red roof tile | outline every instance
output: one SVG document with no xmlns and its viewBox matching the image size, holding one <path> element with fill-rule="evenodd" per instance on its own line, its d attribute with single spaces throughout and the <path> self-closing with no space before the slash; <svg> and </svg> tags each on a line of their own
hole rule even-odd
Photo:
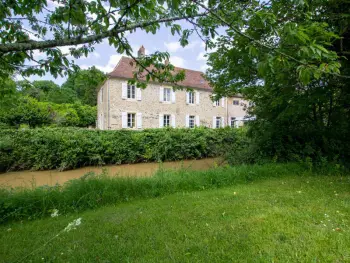
<svg viewBox="0 0 350 263">
<path fill-rule="evenodd" d="M 202 72 L 198 71 L 175 67 L 175 72 L 180 72 L 178 71 L 185 70 L 185 79 L 177 84 L 184 87 L 203 89 L 212 91 L 212 89 L 209 85 L 208 81 L 205 80 Z M 108 76 L 113 77 L 131 79 L 133 78 L 133 72 L 136 71 L 136 65 L 135 61 L 131 58 L 123 56 L 117 65 L 111 73 L 110 72 Z M 140 78 L 143 79 L 145 78 Z"/>
</svg>

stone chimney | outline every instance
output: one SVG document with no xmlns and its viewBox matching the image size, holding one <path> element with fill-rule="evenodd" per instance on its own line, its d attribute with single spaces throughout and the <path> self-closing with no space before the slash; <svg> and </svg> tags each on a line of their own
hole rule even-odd
<svg viewBox="0 0 350 263">
<path fill-rule="evenodd" d="M 138 51 L 138 57 L 143 57 L 145 54 L 145 49 L 143 45 L 142 45 Z"/>
</svg>

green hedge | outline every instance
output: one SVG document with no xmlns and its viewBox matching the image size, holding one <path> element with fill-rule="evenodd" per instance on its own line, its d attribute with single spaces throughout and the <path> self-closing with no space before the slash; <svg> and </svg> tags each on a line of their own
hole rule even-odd
<svg viewBox="0 0 350 263">
<path fill-rule="evenodd" d="M 115 131 L 103 131 L 78 128 L 36 128 L 38 129 L 0 130 L 0 171 L 28 169 L 40 170 L 45 169 L 58 169 L 62 170 L 91 165 L 99 165 L 144 162 L 195 159 L 219 156 L 234 146 L 240 136 L 236 129 L 209 129 L 205 128 L 187 129 L 155 129 L 140 131 L 129 131 L 125 130 Z"/>
</svg>

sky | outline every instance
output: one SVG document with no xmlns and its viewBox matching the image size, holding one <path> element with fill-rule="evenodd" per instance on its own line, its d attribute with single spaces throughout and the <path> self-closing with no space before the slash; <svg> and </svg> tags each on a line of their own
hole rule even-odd
<svg viewBox="0 0 350 263">
<path fill-rule="evenodd" d="M 172 36 L 170 29 L 162 26 L 160 30 L 155 35 L 139 30 L 126 36 L 133 49 L 134 55 L 136 55 L 139 48 L 142 44 L 146 50 L 146 54 L 154 53 L 156 51 L 169 52 L 170 56 L 170 62 L 175 66 L 194 70 L 205 71 L 207 67 L 205 55 L 205 45 L 201 39 L 197 35 L 193 34 L 190 38 L 189 44 L 185 47 L 181 47 L 178 35 Z M 111 72 L 118 62 L 122 55 L 117 52 L 114 47 L 108 45 L 108 41 L 104 40 L 103 42 L 95 46 L 95 50 L 86 57 L 75 59 L 75 63 L 80 66 L 81 69 L 86 69 L 92 66 L 94 66 L 106 73 Z M 42 77 L 33 75 L 28 80 L 51 80 L 60 85 L 67 79 L 60 77 L 56 79 L 49 74 Z M 69 52 L 69 46 L 60 48 L 64 54 Z M 181 22 L 179 23 L 186 27 L 186 22 Z M 40 56 L 40 52 L 35 55 Z M 67 58 L 73 59 L 71 56 Z"/>
</svg>

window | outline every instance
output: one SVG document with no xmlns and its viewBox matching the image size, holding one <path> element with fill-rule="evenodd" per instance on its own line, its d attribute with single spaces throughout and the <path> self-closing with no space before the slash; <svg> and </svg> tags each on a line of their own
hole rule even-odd
<svg viewBox="0 0 350 263">
<path fill-rule="evenodd" d="M 215 102 L 215 106 L 219 106 L 220 104 L 220 100 L 216 100 Z"/>
<path fill-rule="evenodd" d="M 171 100 L 171 89 L 169 88 L 164 88 L 163 91 L 163 101 L 166 102 L 170 102 Z"/>
<path fill-rule="evenodd" d="M 235 127 L 236 119 L 235 117 L 231 117 L 230 124 L 231 127 Z"/>
<path fill-rule="evenodd" d="M 127 98 L 131 99 L 135 99 L 136 97 L 136 89 L 135 85 L 127 85 Z"/>
<path fill-rule="evenodd" d="M 163 118 L 163 127 L 169 127 L 170 125 L 170 115 L 164 115 Z"/>
<path fill-rule="evenodd" d="M 189 128 L 194 128 L 195 126 L 195 116 L 191 115 L 189 117 Z"/>
<path fill-rule="evenodd" d="M 127 116 L 127 127 L 130 128 L 134 128 L 135 126 L 135 113 L 128 113 Z"/>
<path fill-rule="evenodd" d="M 217 128 L 220 128 L 221 126 L 221 117 L 216 117 L 216 122 L 215 125 L 216 123 L 215 127 Z"/>
<path fill-rule="evenodd" d="M 239 105 L 239 100 L 233 100 L 233 105 Z"/>
<path fill-rule="evenodd" d="M 188 92 L 188 103 L 190 104 L 194 104 L 195 96 L 194 92 Z"/>
</svg>

